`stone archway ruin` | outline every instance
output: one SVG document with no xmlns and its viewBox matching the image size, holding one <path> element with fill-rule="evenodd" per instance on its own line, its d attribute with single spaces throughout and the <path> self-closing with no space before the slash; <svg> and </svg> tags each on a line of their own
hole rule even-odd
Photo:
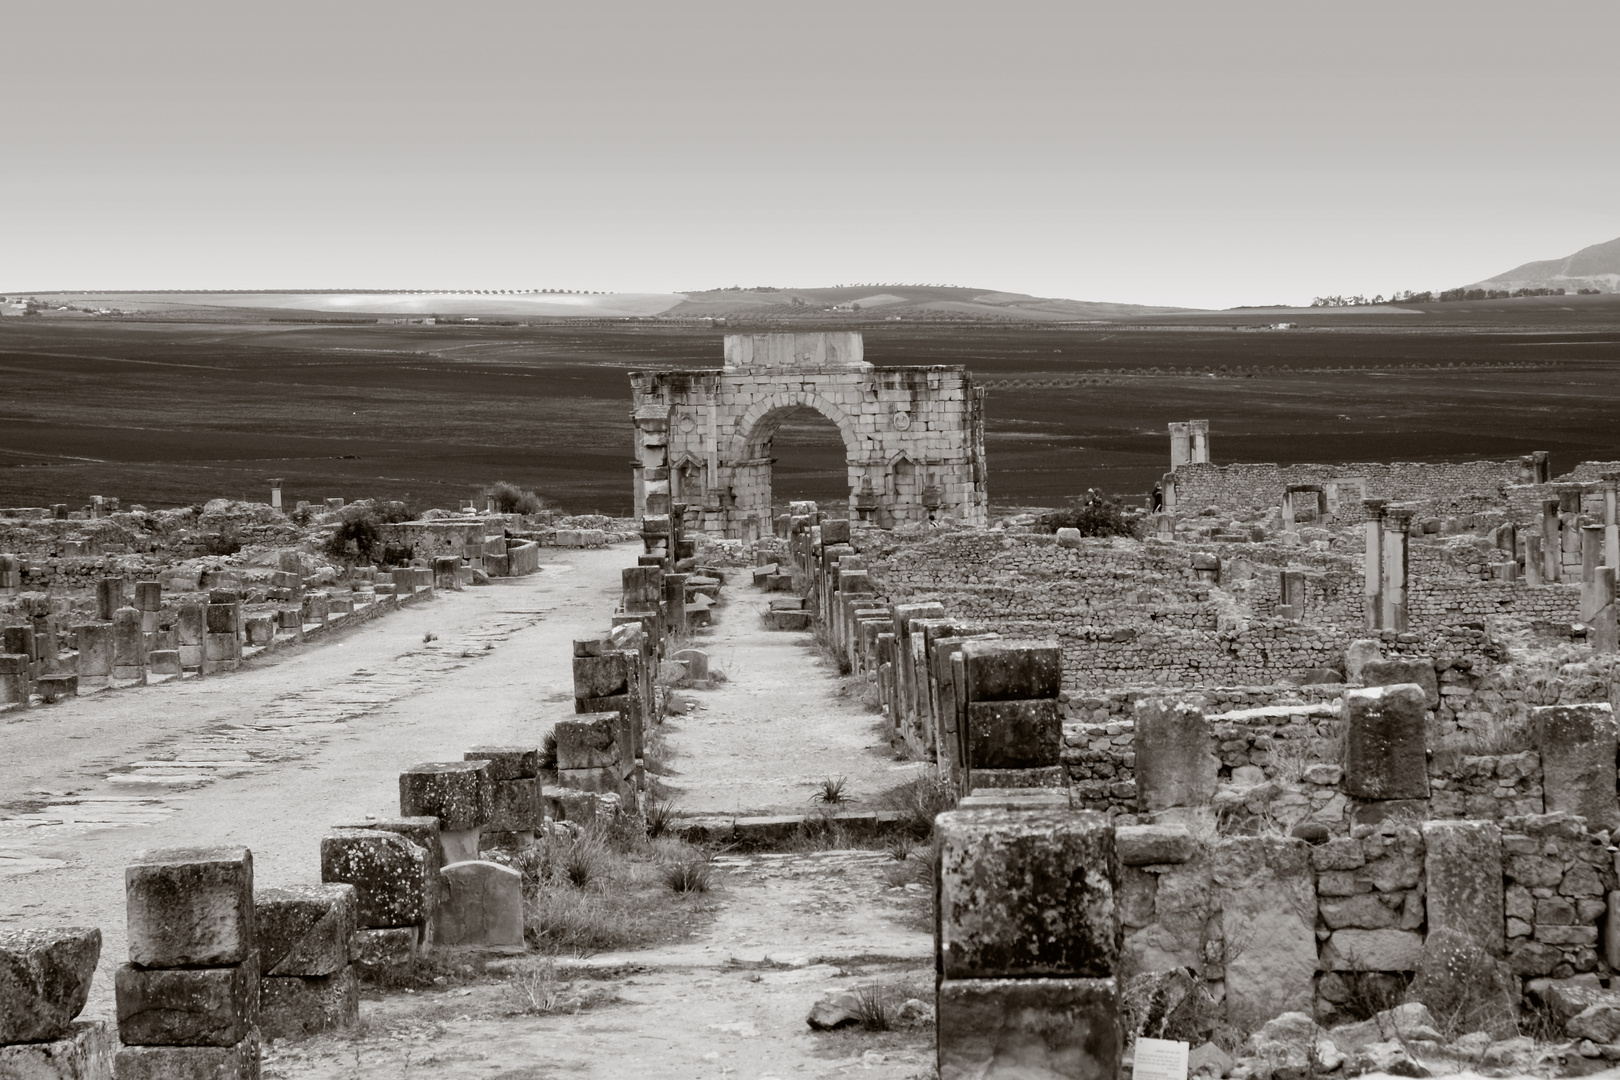
<svg viewBox="0 0 1620 1080">
<path fill-rule="evenodd" d="M 779 423 L 795 409 L 810 407 L 836 425 L 846 449 L 850 517 L 885 527 L 937 519 L 980 528 L 989 523 L 983 431 L 983 392 L 963 366 L 876 367 L 865 361 L 859 332 L 726 335 L 723 369 L 631 373 L 637 458 L 633 466 L 636 516 L 667 514 L 671 503 L 684 503 L 686 528 L 732 538 L 751 539 L 772 533 L 772 441 Z"/>
</svg>

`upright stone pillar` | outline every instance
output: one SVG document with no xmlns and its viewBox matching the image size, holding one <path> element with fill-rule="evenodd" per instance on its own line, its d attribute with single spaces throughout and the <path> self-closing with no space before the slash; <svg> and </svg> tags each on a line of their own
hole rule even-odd
<svg viewBox="0 0 1620 1080">
<path fill-rule="evenodd" d="M 1346 690 L 1344 700 L 1346 739 L 1344 790 L 1352 796 L 1367 800 L 1427 799 L 1430 795 L 1425 740 L 1427 693 L 1415 683 Z"/>
<path fill-rule="evenodd" d="M 1620 569 L 1620 517 L 1617 517 L 1617 498 L 1620 498 L 1620 473 L 1604 473 L 1602 481 L 1604 541 L 1604 565 Z"/>
<path fill-rule="evenodd" d="M 1610 565 L 1596 568 L 1593 585 L 1593 613 L 1588 622 L 1590 629 L 1589 640 L 1594 650 L 1600 653 L 1613 653 L 1620 650 L 1620 633 L 1617 629 L 1617 611 L 1615 603 L 1615 589 L 1616 569 Z"/>
<path fill-rule="evenodd" d="M 1381 586 L 1382 628 L 1404 632 L 1407 627 L 1408 536 L 1413 510 L 1408 507 L 1389 507 L 1386 511 L 1383 533 L 1383 556 L 1381 570 L 1382 579 Z"/>
<path fill-rule="evenodd" d="M 900 708 L 897 725 L 902 736 L 915 752 L 922 753 L 927 749 L 917 685 L 916 659 L 912 644 L 911 622 L 916 619 L 943 618 L 945 613 L 942 603 L 929 603 L 896 605 L 893 610 L 894 630 L 894 664 L 893 671 Z"/>
<path fill-rule="evenodd" d="M 158 581 L 136 582 L 135 589 L 135 608 L 140 612 L 141 632 L 148 635 L 157 633 L 159 629 L 159 619 L 161 611 L 161 585 Z"/>
<path fill-rule="evenodd" d="M 1561 580 L 1561 525 L 1559 515 L 1559 501 L 1555 499 L 1542 501 L 1542 544 L 1543 566 L 1542 577 L 1545 582 L 1550 583 Z"/>
<path fill-rule="evenodd" d="M 1525 580 L 1528 585 L 1541 585 L 1545 583 L 1544 573 L 1545 563 L 1543 552 L 1543 537 L 1539 532 L 1525 536 L 1525 549 L 1524 560 Z"/>
<path fill-rule="evenodd" d="M 270 504 L 273 509 L 280 509 L 282 506 L 282 478 L 273 478 L 269 480 L 270 486 Z"/>
<path fill-rule="evenodd" d="M 1582 526 L 1580 530 L 1581 579 L 1580 610 L 1580 622 L 1590 624 L 1596 612 L 1595 576 L 1603 556 L 1604 527 L 1599 525 Z"/>
<path fill-rule="evenodd" d="M 1384 531 L 1386 499 L 1368 499 L 1363 501 L 1368 517 L 1364 527 L 1366 535 L 1366 550 L 1364 570 L 1364 600 L 1367 629 L 1384 629 L 1384 575 L 1383 571 L 1384 551 Z"/>
<path fill-rule="evenodd" d="M 1423 822 L 1428 933 L 1449 929 L 1472 939 L 1493 955 L 1501 956 L 1504 949 L 1504 896 L 1502 870 L 1503 849 L 1500 829 L 1494 821 L 1443 820 Z"/>
<path fill-rule="evenodd" d="M 210 595 L 210 601 L 205 611 L 205 632 L 202 671 L 206 673 L 237 670 L 241 659 L 241 623 L 239 594 L 228 590 L 213 590 Z"/>
<path fill-rule="evenodd" d="M 1211 802 L 1217 786 L 1219 759 L 1215 756 L 1213 732 L 1201 709 L 1189 703 L 1142 698 L 1135 705 L 1135 773 L 1138 811 L 1150 815 L 1173 808 L 1206 806 Z"/>
<path fill-rule="evenodd" d="M 982 639 L 965 642 L 962 646 L 964 718 L 968 792 L 978 787 L 1066 787 L 1067 779 L 1061 756 L 1063 737 L 1057 698 L 1061 688 L 1062 656 L 1058 642 L 1003 639 Z"/>
<path fill-rule="evenodd" d="M 110 622 L 83 623 L 75 628 L 76 637 L 78 686 L 81 690 L 106 686 L 113 672 L 113 628 Z"/>
<path fill-rule="evenodd" d="M 688 629 L 686 606 L 686 584 L 690 575 L 682 573 L 665 573 L 662 580 L 665 628 L 668 635 L 684 635 Z"/>
<path fill-rule="evenodd" d="M 469 760 L 415 764 L 399 775 L 400 813 L 402 817 L 433 817 L 438 819 L 443 865 L 478 860 L 479 833 L 490 823 L 494 808 L 494 793 L 488 760 Z"/>
<path fill-rule="evenodd" d="M 188 671 L 200 671 L 204 658 L 204 639 L 206 631 L 206 606 L 195 600 L 181 602 L 176 626 L 179 657 L 182 669 Z"/>
<path fill-rule="evenodd" d="M 1209 463 L 1211 459 L 1209 439 L 1209 420 L 1190 420 L 1188 424 L 1191 437 L 1191 462 L 1195 464 Z"/>
<path fill-rule="evenodd" d="M 1539 707 L 1532 709 L 1533 732 L 1542 761 L 1544 806 L 1547 813 L 1566 812 L 1585 817 L 1590 831 L 1615 830 L 1620 821 L 1616 792 L 1617 729 L 1612 708 L 1607 702 Z"/>
<path fill-rule="evenodd" d="M 122 682 L 136 682 L 142 684 L 146 683 L 146 663 L 145 640 L 141 630 L 141 613 L 134 608 L 124 607 L 115 611 L 113 625 L 113 679 Z"/>
<path fill-rule="evenodd" d="M 1185 422 L 1171 422 L 1168 426 L 1170 438 L 1170 466 L 1172 471 L 1191 462 L 1191 439 L 1189 425 Z"/>
<path fill-rule="evenodd" d="M 141 852 L 125 871 L 130 962 L 116 971 L 115 982 L 120 1048 L 113 1073 L 122 1080 L 156 1080 L 160 1077 L 214 1077 L 233 1080 L 259 1077 L 259 1036 L 260 972 L 251 852 L 241 847 L 171 849 Z"/>
<path fill-rule="evenodd" d="M 943 1080 L 990 1078 L 1115 1078 L 1123 1045 L 1114 972 L 1119 957 L 1121 928 L 1112 885 L 1117 874 L 1112 828 L 1105 816 L 1089 811 L 985 808 L 945 812 L 935 822 L 939 846 L 937 996 L 938 1075 Z"/>
<path fill-rule="evenodd" d="M 99 621 L 111 622 L 115 611 L 124 606 L 123 592 L 124 586 L 124 579 L 120 577 L 107 577 L 99 580 L 97 584 L 97 617 Z"/>
</svg>

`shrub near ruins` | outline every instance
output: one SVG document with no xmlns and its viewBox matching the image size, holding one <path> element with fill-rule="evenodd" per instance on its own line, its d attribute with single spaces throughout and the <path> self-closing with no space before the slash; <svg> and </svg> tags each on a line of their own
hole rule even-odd
<svg viewBox="0 0 1620 1080">
<path fill-rule="evenodd" d="M 409 550 L 395 549 L 384 543 L 381 526 L 410 520 L 413 516 L 402 502 L 365 501 L 346 507 L 336 528 L 324 545 L 325 553 L 335 559 L 375 564 L 409 561 Z"/>
<path fill-rule="evenodd" d="M 1085 537 L 1137 536 L 1136 522 L 1117 501 L 1090 489 L 1077 507 L 1053 511 L 1041 515 L 1038 522 L 1041 531 L 1054 534 L 1061 528 L 1075 528 Z"/>
</svg>

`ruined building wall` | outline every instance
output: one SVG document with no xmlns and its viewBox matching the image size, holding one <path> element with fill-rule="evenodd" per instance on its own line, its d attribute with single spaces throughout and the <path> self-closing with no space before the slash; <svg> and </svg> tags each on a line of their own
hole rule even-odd
<svg viewBox="0 0 1620 1080">
<path fill-rule="evenodd" d="M 1364 478 L 1366 497 L 1420 503 L 1427 512 L 1469 512 L 1500 501 L 1507 486 L 1521 483 L 1525 464 L 1518 460 L 1451 463 L 1366 463 L 1277 465 L 1268 463 L 1186 464 L 1174 470 L 1176 511 L 1195 514 L 1212 505 L 1225 512 L 1262 511 L 1278 506 L 1289 485 L 1320 484 L 1339 479 Z M 1356 496 L 1340 498 L 1334 517 L 1340 523 L 1364 520 L 1364 513 Z"/>
</svg>

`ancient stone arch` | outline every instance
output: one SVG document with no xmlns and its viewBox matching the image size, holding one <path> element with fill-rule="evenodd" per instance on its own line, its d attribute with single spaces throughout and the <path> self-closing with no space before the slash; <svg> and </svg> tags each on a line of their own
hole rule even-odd
<svg viewBox="0 0 1620 1080">
<path fill-rule="evenodd" d="M 962 366 L 877 367 L 865 361 L 860 333 L 727 335 L 722 370 L 631 373 L 637 457 L 634 467 L 636 515 L 667 513 L 670 502 L 686 504 L 686 527 L 733 538 L 754 538 L 772 532 L 771 442 L 782 419 L 800 407 L 812 408 L 835 424 L 845 444 L 850 486 L 849 516 L 883 527 L 929 520 L 947 520 L 972 527 L 988 524 L 982 410 L 984 393 Z"/>
</svg>

